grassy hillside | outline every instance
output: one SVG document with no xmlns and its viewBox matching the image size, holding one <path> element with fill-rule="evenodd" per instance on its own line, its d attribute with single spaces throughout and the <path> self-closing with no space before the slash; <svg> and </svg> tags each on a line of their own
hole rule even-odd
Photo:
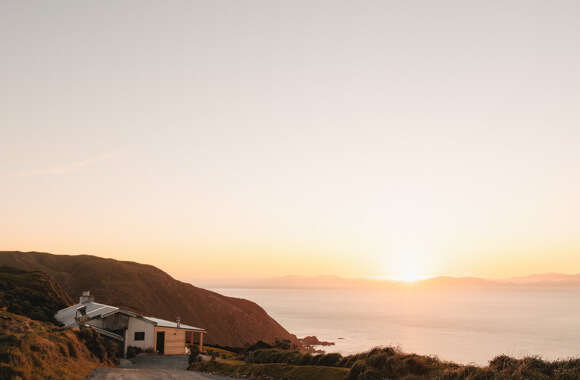
<svg viewBox="0 0 580 380">
<path fill-rule="evenodd" d="M 26 317 L 0 310 L 0 379 L 83 379 L 96 367 L 101 364 L 100 360 L 90 352 L 85 343 L 72 330 L 59 327 L 47 322 L 36 321 Z"/>
<path fill-rule="evenodd" d="M 84 255 L 72 256 L 33 252 L 0 252 L 0 265 L 7 265 L 28 270 L 44 271 L 55 278 L 68 294 L 76 300 L 83 290 L 90 290 L 95 296 L 95 301 L 124 308 L 146 316 L 154 316 L 173 321 L 179 315 L 182 323 L 207 329 L 206 343 L 212 343 L 224 346 L 241 347 L 245 344 L 262 340 L 273 343 L 276 338 L 287 339 L 299 344 L 296 338 L 287 331 L 273 319 L 257 304 L 243 299 L 228 297 L 178 281 L 156 267 L 132 262 L 120 261 Z"/>
<path fill-rule="evenodd" d="M 98 335 L 94 330 L 84 329 L 75 331 L 57 326 L 53 316 L 56 311 L 72 304 L 71 299 L 52 277 L 44 273 L 36 271 L 27 271 L 5 266 L 0 268 L 0 379 L 84 379 L 92 369 L 99 365 L 115 365 L 116 359 L 114 354 L 118 348 L 115 343 L 106 340 Z"/>
<path fill-rule="evenodd" d="M 0 267 L 0 307 L 6 307 L 6 311 L 16 314 L 25 316 L 39 321 L 56 322 L 53 317 L 57 311 L 72 304 L 72 300 L 53 278 L 44 273 L 36 271 L 33 272 L 6 266 Z"/>
</svg>

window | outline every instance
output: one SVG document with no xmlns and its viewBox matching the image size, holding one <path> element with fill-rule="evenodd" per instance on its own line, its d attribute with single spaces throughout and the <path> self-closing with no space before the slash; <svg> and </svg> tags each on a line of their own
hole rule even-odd
<svg viewBox="0 0 580 380">
<path fill-rule="evenodd" d="M 145 338 L 145 332 L 135 332 L 134 339 L 136 341 L 143 341 Z"/>
</svg>

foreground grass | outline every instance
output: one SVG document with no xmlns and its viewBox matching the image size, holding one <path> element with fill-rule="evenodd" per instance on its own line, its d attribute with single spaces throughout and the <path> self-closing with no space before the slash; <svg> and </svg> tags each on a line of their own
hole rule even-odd
<svg viewBox="0 0 580 380">
<path fill-rule="evenodd" d="M 282 350 L 263 350 L 256 353 L 256 358 L 259 363 L 251 364 L 241 361 L 226 360 L 196 363 L 191 366 L 190 370 L 218 373 L 229 375 L 245 375 L 249 378 L 262 376 L 277 379 L 325 379 L 368 380 L 393 379 L 486 380 L 547 379 L 575 380 L 580 379 L 580 358 L 554 361 L 546 361 L 536 357 L 526 357 L 522 359 L 516 359 L 503 355 L 496 357 L 486 366 L 463 365 L 442 361 L 435 357 L 404 353 L 398 349 L 390 347 L 374 349 L 364 353 L 343 357 L 337 354 L 331 356 L 302 354 L 296 351 Z"/>
<path fill-rule="evenodd" d="M 250 364 L 239 361 L 210 361 L 208 362 L 197 363 L 192 366 L 196 371 L 218 373 L 228 375 L 250 375 L 247 377 L 255 377 L 259 376 L 270 377 L 278 379 L 313 380 L 311 379 L 324 380 L 329 380 L 344 379 L 348 372 L 348 369 L 344 368 L 309 366 L 297 366 L 293 365 L 272 363 L 268 364 Z"/>
<path fill-rule="evenodd" d="M 100 364 L 99 358 L 95 357 L 73 331 L 55 326 L 49 323 L 37 321 L 2 310 L 0 310 L 0 379 L 83 379 L 96 367 Z"/>
</svg>

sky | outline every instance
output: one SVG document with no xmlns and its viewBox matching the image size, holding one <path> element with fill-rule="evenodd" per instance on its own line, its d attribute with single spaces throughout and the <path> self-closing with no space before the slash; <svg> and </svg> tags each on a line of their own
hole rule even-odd
<svg viewBox="0 0 580 380">
<path fill-rule="evenodd" d="M 580 273 L 580 22 L 579 1 L 299 1 L 29 1 L 0 2 L 0 240 L 0 250 L 38 251 L 69 255 L 88 254 L 155 265 L 177 278 L 273 277 L 286 275 L 397 276 L 405 274 L 502 277 L 548 272 Z"/>
</svg>

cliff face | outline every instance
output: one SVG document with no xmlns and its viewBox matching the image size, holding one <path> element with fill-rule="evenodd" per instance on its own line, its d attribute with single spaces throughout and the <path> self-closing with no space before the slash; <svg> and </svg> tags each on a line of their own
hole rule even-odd
<svg viewBox="0 0 580 380">
<path fill-rule="evenodd" d="M 153 266 L 86 255 L 72 256 L 33 252 L 0 252 L 0 264 L 27 270 L 38 270 L 43 271 L 55 278 L 65 291 L 76 301 L 83 290 L 90 290 L 95 297 L 95 301 L 131 310 L 142 315 L 174 320 L 179 315 L 182 323 L 207 329 L 206 342 L 227 346 L 241 346 L 261 340 L 273 343 L 275 338 L 288 339 L 297 343 L 296 337 L 287 331 L 256 304 L 247 300 L 224 296 L 174 279 L 164 272 Z"/>
</svg>

